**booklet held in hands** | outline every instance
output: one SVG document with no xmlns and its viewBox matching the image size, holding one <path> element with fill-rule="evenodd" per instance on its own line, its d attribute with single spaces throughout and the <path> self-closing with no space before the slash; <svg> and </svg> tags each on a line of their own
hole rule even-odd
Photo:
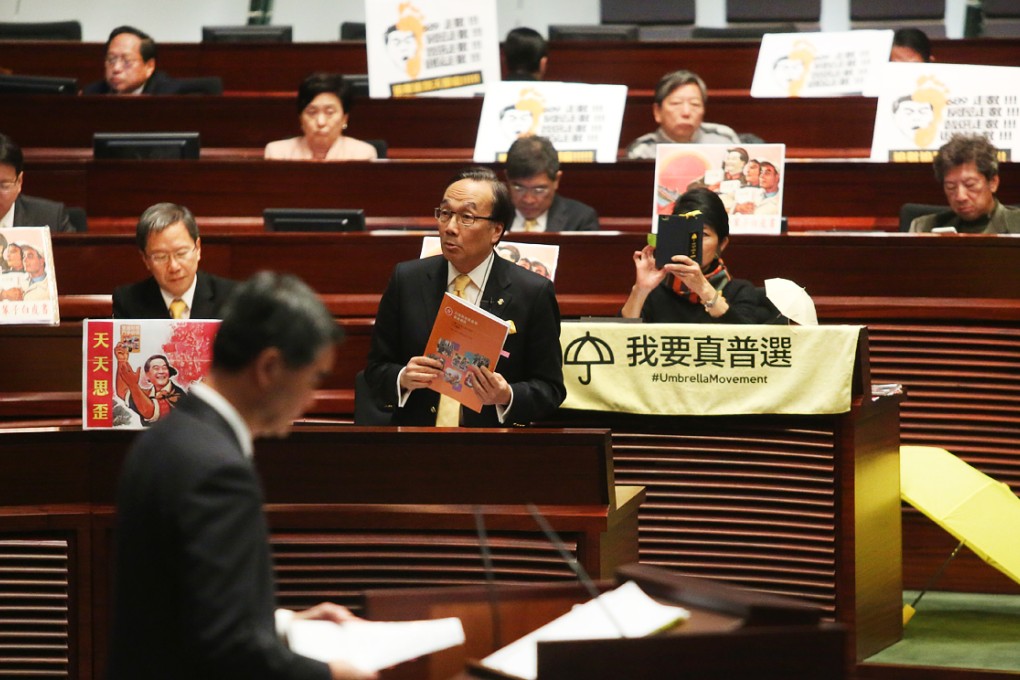
<svg viewBox="0 0 1020 680">
<path fill-rule="evenodd" d="M 655 246 L 656 267 L 660 269 L 667 264 L 671 263 L 674 255 L 686 255 L 700 265 L 702 257 L 704 229 L 704 219 L 699 210 L 682 215 L 659 215 Z"/>
<path fill-rule="evenodd" d="M 476 412 L 481 412 L 482 402 L 473 389 L 473 381 L 468 366 L 473 364 L 494 371 L 509 329 L 507 322 L 452 294 L 446 292 L 423 355 L 442 361 L 444 366 L 442 379 L 434 382 L 429 388 L 451 397 Z"/>
</svg>

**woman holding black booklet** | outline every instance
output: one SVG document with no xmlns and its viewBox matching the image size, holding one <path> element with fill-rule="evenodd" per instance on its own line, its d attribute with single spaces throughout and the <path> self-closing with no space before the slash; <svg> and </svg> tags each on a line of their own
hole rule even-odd
<svg viewBox="0 0 1020 680">
<path fill-rule="evenodd" d="M 636 271 L 635 283 L 620 313 L 623 318 L 641 318 L 644 322 L 671 323 L 716 323 L 739 324 L 773 323 L 783 318 L 762 290 L 749 281 L 731 277 L 720 255 L 728 245 L 729 218 L 719 196 L 707 188 L 695 188 L 687 191 L 678 198 L 672 210 L 673 215 L 683 215 L 692 211 L 700 211 L 704 218 L 701 264 L 684 255 L 675 255 L 670 263 L 656 268 L 654 247 L 647 246 L 633 255 Z"/>
</svg>

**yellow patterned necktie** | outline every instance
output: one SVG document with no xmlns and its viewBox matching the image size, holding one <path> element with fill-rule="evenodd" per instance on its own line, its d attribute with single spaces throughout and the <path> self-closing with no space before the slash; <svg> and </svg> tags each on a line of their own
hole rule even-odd
<svg viewBox="0 0 1020 680">
<path fill-rule="evenodd" d="M 187 308 L 187 304 L 180 298 L 176 298 L 171 303 L 169 307 L 169 311 L 172 319 L 182 319 Z"/>
<path fill-rule="evenodd" d="M 524 228 L 526 232 L 529 232 L 537 230 L 538 224 L 538 219 L 525 219 L 524 224 Z"/>
<path fill-rule="evenodd" d="M 437 427 L 455 427 L 459 426 L 460 416 L 460 403 L 456 400 L 446 395 L 441 394 L 437 409 L 436 424 Z M 460 298 L 465 298 L 465 292 L 470 282 L 470 277 L 464 274 L 460 274 L 455 278 L 453 283 L 455 295 Z"/>
</svg>

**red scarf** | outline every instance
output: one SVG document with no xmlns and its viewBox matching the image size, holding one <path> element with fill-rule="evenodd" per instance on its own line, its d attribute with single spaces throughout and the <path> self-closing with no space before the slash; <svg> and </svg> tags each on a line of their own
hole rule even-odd
<svg viewBox="0 0 1020 680">
<path fill-rule="evenodd" d="M 717 291 L 721 291 L 727 285 L 731 278 L 725 265 L 721 258 L 716 257 L 708 266 L 707 272 L 703 267 L 703 271 L 706 278 Z M 673 275 L 671 285 L 673 292 L 682 297 L 687 297 L 692 304 L 699 304 L 703 302 L 697 294 L 691 291 L 684 282 L 677 277 Z"/>
</svg>

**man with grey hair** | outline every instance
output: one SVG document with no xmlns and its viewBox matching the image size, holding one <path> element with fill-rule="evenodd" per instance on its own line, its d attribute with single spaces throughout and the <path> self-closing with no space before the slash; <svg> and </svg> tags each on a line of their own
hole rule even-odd
<svg viewBox="0 0 1020 680">
<path fill-rule="evenodd" d="M 999 183 L 997 150 L 983 135 L 954 135 L 938 152 L 934 160 L 934 173 L 945 194 L 951 209 L 913 219 L 909 232 L 930 232 L 936 228 L 952 228 L 959 233 L 990 234 L 1007 234 L 1020 233 L 1020 209 L 1002 205 L 995 196 Z"/>
<path fill-rule="evenodd" d="M 378 408 L 391 414 L 393 426 L 490 427 L 525 425 L 550 416 L 565 398 L 560 343 L 560 314 L 552 282 L 496 255 L 494 249 L 513 220 L 514 208 L 508 189 L 491 169 L 473 166 L 458 172 L 447 186 L 435 215 L 443 254 L 397 264 L 379 304 L 364 378 Z M 480 412 L 460 408 L 458 403 L 427 387 L 445 379 L 445 362 L 427 349 L 428 341 L 445 293 L 451 293 L 509 323 L 510 329 L 495 371 L 484 365 L 467 364 L 464 385 L 473 390 L 483 406 Z"/>
<path fill-rule="evenodd" d="M 198 267 L 201 256 L 201 243 L 197 224 L 193 215 L 186 207 L 171 203 L 158 203 L 143 211 L 136 228 L 136 240 L 143 263 L 152 275 L 144 281 L 119 287 L 113 291 L 113 318 L 144 319 L 148 318 L 209 319 L 220 318 L 222 305 L 235 285 L 234 281 L 200 271 Z"/>
<path fill-rule="evenodd" d="M 724 125 L 703 121 L 707 99 L 707 86 L 697 74 L 686 70 L 678 70 L 662 77 L 656 87 L 653 106 L 653 116 L 659 127 L 656 131 L 643 135 L 632 142 L 627 148 L 626 159 L 655 159 L 656 146 L 661 143 L 686 143 L 705 144 L 710 143 L 737 144 L 741 141 L 734 130 Z"/>
</svg>

